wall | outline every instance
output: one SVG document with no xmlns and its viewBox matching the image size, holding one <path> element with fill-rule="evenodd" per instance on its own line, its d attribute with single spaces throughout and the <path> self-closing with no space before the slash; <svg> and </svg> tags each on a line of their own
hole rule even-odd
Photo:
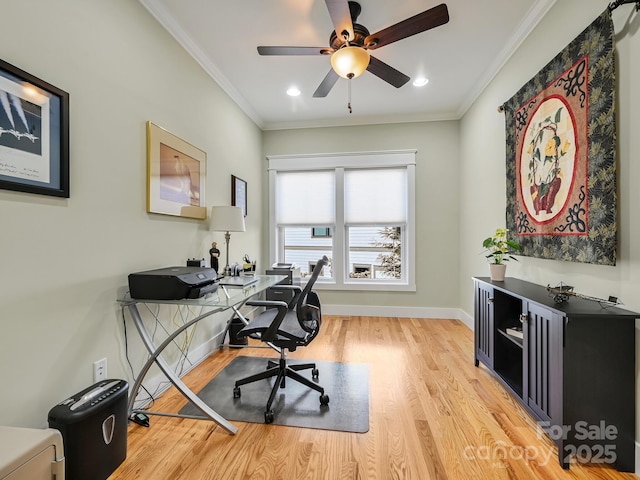
<svg viewBox="0 0 640 480">
<path fill-rule="evenodd" d="M 0 378 L 4 393 L 0 405 L 0 424 L 33 427 L 45 426 L 49 409 L 64 398 L 93 383 L 92 362 L 107 356 L 109 377 L 132 379 L 125 358 L 121 312 L 116 300 L 119 289 L 126 286 L 128 273 L 171 265 L 183 265 L 187 258 L 206 256 L 212 239 L 223 245 L 223 234 L 208 232 L 206 222 L 146 213 L 146 121 L 152 121 L 208 153 L 207 204 L 230 205 L 230 174 L 234 174 L 249 182 L 249 212 L 259 212 L 261 192 L 261 132 L 138 2 L 129 0 L 59 0 L 51 3 L 33 0 L 3 0 L 0 36 L 0 58 L 70 93 L 70 130 L 71 198 L 63 199 L 0 190 L 0 269 L 3 278 L 0 293 Z M 249 214 L 246 233 L 232 235 L 232 259 L 239 259 L 243 253 L 260 256 L 261 216 Z M 203 341 L 220 329 L 220 318 L 215 326 L 203 327 L 199 333 Z M 139 342 L 133 342 L 134 369 L 144 356 Z M 128 321 L 131 343 L 134 326 Z"/>
<path fill-rule="evenodd" d="M 416 270 L 417 292 L 346 292 L 322 290 L 323 305 L 331 305 L 334 311 L 348 311 L 361 314 L 383 315 L 375 306 L 408 307 L 412 315 L 418 316 L 419 308 L 450 309 L 458 306 L 457 276 L 458 262 L 458 175 L 458 122 L 427 122 L 349 127 L 303 129 L 264 132 L 264 155 L 282 155 L 416 149 Z M 268 258 L 269 233 L 265 231 L 263 239 L 263 257 Z M 266 193 L 267 181 L 265 160 L 263 185 Z M 261 208 L 264 218 L 268 213 L 266 200 Z M 389 315 L 400 315 L 399 310 L 391 308 Z"/>
<path fill-rule="evenodd" d="M 510 97 L 599 15 L 605 10 L 607 2 L 592 0 L 561 0 L 555 5 L 486 89 L 461 121 L 460 251 L 462 256 L 460 264 L 460 305 L 469 315 L 473 315 L 473 294 L 471 277 L 475 275 L 488 275 L 488 268 L 479 253 L 482 240 L 491 234 L 495 228 L 505 224 L 505 152 L 504 115 L 497 113 L 496 108 Z M 508 268 L 508 275 L 545 285 L 555 285 L 561 281 L 574 286 L 576 291 L 601 298 L 617 296 L 629 310 L 640 311 L 640 251 L 637 246 L 640 240 L 640 218 L 638 211 L 640 192 L 636 187 L 640 174 L 639 154 L 640 150 L 640 93 L 637 87 L 640 83 L 640 14 L 636 13 L 634 5 L 624 5 L 615 10 L 613 14 L 616 34 L 618 134 L 618 214 L 619 242 L 617 267 L 609 267 L 522 257 L 519 262 L 511 262 Z"/>
</svg>

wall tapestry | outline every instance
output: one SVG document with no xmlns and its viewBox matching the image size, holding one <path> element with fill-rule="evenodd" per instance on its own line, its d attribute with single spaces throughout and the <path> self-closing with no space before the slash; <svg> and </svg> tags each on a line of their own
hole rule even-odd
<svg viewBox="0 0 640 480">
<path fill-rule="evenodd" d="M 506 119 L 507 203 L 506 226 L 522 247 L 522 255 L 551 259 L 608 265 L 616 265 L 616 154 L 614 31 L 610 13 L 608 9 L 599 17 L 510 99 L 503 105 Z"/>
</svg>

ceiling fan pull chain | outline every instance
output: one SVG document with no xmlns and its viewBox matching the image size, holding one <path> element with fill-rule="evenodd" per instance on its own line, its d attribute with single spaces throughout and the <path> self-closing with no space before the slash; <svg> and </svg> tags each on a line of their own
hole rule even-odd
<svg viewBox="0 0 640 480">
<path fill-rule="evenodd" d="M 352 77 L 349 77 L 348 80 L 348 109 L 350 114 L 352 113 L 351 100 L 351 87 Z"/>
</svg>

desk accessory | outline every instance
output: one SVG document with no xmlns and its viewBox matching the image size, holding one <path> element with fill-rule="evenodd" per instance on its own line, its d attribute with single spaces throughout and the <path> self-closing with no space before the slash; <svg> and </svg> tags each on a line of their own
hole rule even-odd
<svg viewBox="0 0 640 480">
<path fill-rule="evenodd" d="M 195 258 L 191 259 L 187 259 L 187 266 L 190 267 L 202 267 L 202 268 L 206 267 L 205 259 L 204 258 L 200 259 L 196 259 Z"/>
<path fill-rule="evenodd" d="M 229 276 L 231 273 L 229 265 L 229 254 L 230 232 L 245 232 L 245 225 L 243 212 L 242 208 L 233 206 L 214 206 L 211 208 L 210 231 L 220 231 L 225 232 L 226 254 L 226 265 L 224 271 L 224 276 Z"/>
</svg>

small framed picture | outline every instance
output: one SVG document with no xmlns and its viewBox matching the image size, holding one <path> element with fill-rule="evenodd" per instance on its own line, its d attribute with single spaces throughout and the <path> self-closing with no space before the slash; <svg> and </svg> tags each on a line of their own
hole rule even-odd
<svg viewBox="0 0 640 480">
<path fill-rule="evenodd" d="M 242 208 L 244 216 L 248 215 L 247 214 L 247 182 L 233 175 L 231 177 L 231 190 L 232 194 L 231 203 L 232 206 L 238 206 Z"/>
<path fill-rule="evenodd" d="M 0 60 L 0 188 L 4 189 L 58 197 L 69 198 L 69 94 L 10 64 Z"/>
<path fill-rule="evenodd" d="M 205 189 L 206 167 L 207 158 L 205 152 L 183 140 L 151 122 L 147 123 L 148 158 L 147 171 L 148 175 L 147 212 L 191 218 L 206 219 Z"/>
</svg>

